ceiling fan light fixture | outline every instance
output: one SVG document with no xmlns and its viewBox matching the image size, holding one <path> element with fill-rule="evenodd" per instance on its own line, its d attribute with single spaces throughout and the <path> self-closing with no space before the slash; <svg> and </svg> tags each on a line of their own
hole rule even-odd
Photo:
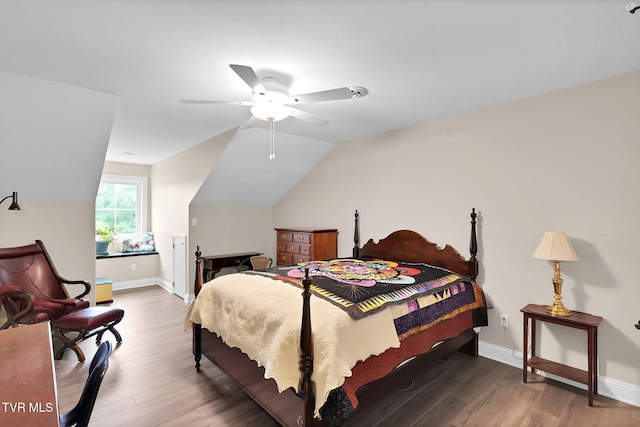
<svg viewBox="0 0 640 427">
<path fill-rule="evenodd" d="M 352 99 L 359 98 L 366 96 L 369 92 L 366 88 L 358 86 L 348 87 L 352 94 Z"/>
<path fill-rule="evenodd" d="M 251 107 L 251 113 L 256 117 L 262 120 L 267 121 L 277 121 L 282 120 L 288 117 L 292 114 L 294 110 L 292 107 L 277 103 L 271 102 L 262 102 L 258 103 Z"/>
</svg>

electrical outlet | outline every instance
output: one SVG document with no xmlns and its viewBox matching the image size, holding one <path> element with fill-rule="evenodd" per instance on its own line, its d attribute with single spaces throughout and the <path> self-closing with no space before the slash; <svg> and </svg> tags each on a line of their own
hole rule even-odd
<svg viewBox="0 0 640 427">
<path fill-rule="evenodd" d="M 508 328 L 509 322 L 509 320 L 508 315 L 504 314 L 500 314 L 500 317 L 499 322 L 501 327 Z"/>
<path fill-rule="evenodd" d="M 131 270 L 134 271 L 135 271 L 137 266 L 135 265 L 137 264 L 132 263 L 131 266 Z"/>
</svg>

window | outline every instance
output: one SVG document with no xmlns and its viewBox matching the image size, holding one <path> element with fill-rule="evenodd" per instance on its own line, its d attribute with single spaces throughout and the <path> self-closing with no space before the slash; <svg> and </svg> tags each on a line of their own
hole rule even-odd
<svg viewBox="0 0 640 427">
<path fill-rule="evenodd" d="M 113 175 L 103 175 L 100 183 L 96 200 L 96 229 L 109 226 L 114 227 L 118 236 L 142 236 L 146 231 L 146 201 L 147 181 L 146 177 L 121 176 Z"/>
</svg>

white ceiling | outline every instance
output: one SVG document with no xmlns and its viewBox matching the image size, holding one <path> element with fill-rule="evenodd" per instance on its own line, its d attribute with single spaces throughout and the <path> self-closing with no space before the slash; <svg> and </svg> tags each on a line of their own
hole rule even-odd
<svg viewBox="0 0 640 427">
<path fill-rule="evenodd" d="M 252 92 L 229 67 L 231 63 L 249 65 L 262 77 L 276 76 L 288 84 L 292 95 L 346 86 L 364 86 L 371 92 L 365 98 L 303 105 L 299 108 L 331 121 L 323 129 L 301 124 L 290 118 L 276 124 L 276 129 L 296 125 L 293 130 L 306 138 L 276 134 L 277 159 L 268 161 L 268 133 L 262 129 L 240 130 L 196 198 L 196 202 L 211 203 L 273 204 L 335 144 L 451 115 L 640 70 L 640 16 L 627 13 L 625 0 L 359 0 L 277 0 L 3 0 L 0 4 L 0 70 L 118 96 L 118 102 L 105 160 L 149 165 L 244 123 L 250 116 L 248 107 L 231 105 L 184 105 L 179 99 L 248 100 Z"/>
</svg>

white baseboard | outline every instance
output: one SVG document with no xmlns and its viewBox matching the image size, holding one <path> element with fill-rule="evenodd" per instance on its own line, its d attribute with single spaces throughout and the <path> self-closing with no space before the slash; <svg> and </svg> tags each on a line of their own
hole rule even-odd
<svg viewBox="0 0 640 427">
<path fill-rule="evenodd" d="M 614 379 L 598 376 L 598 394 L 604 396 L 635 406 L 640 407 L 640 387 L 622 382 Z M 479 341 L 479 355 L 520 369 L 523 369 L 523 356 L 522 352 L 513 351 L 507 348 Z M 546 373 L 539 371 L 539 375 L 546 376 L 560 382 L 586 390 L 588 386 L 555 375 Z"/>
<path fill-rule="evenodd" d="M 174 293 L 173 286 L 172 284 L 158 277 L 154 277 L 156 278 L 151 278 L 129 281 L 114 282 L 112 285 L 112 291 L 120 290 L 131 289 L 149 286 L 159 286 L 166 290 L 166 291 L 170 293 Z M 191 302 L 195 297 L 191 294 L 187 294 L 185 301 L 187 303 Z"/>
<path fill-rule="evenodd" d="M 120 290 L 138 288 L 153 285 L 157 285 L 163 288 L 169 292 L 173 292 L 173 287 L 171 283 L 169 283 L 158 277 L 151 278 L 128 281 L 113 282 L 112 287 L 113 290 Z"/>
</svg>

